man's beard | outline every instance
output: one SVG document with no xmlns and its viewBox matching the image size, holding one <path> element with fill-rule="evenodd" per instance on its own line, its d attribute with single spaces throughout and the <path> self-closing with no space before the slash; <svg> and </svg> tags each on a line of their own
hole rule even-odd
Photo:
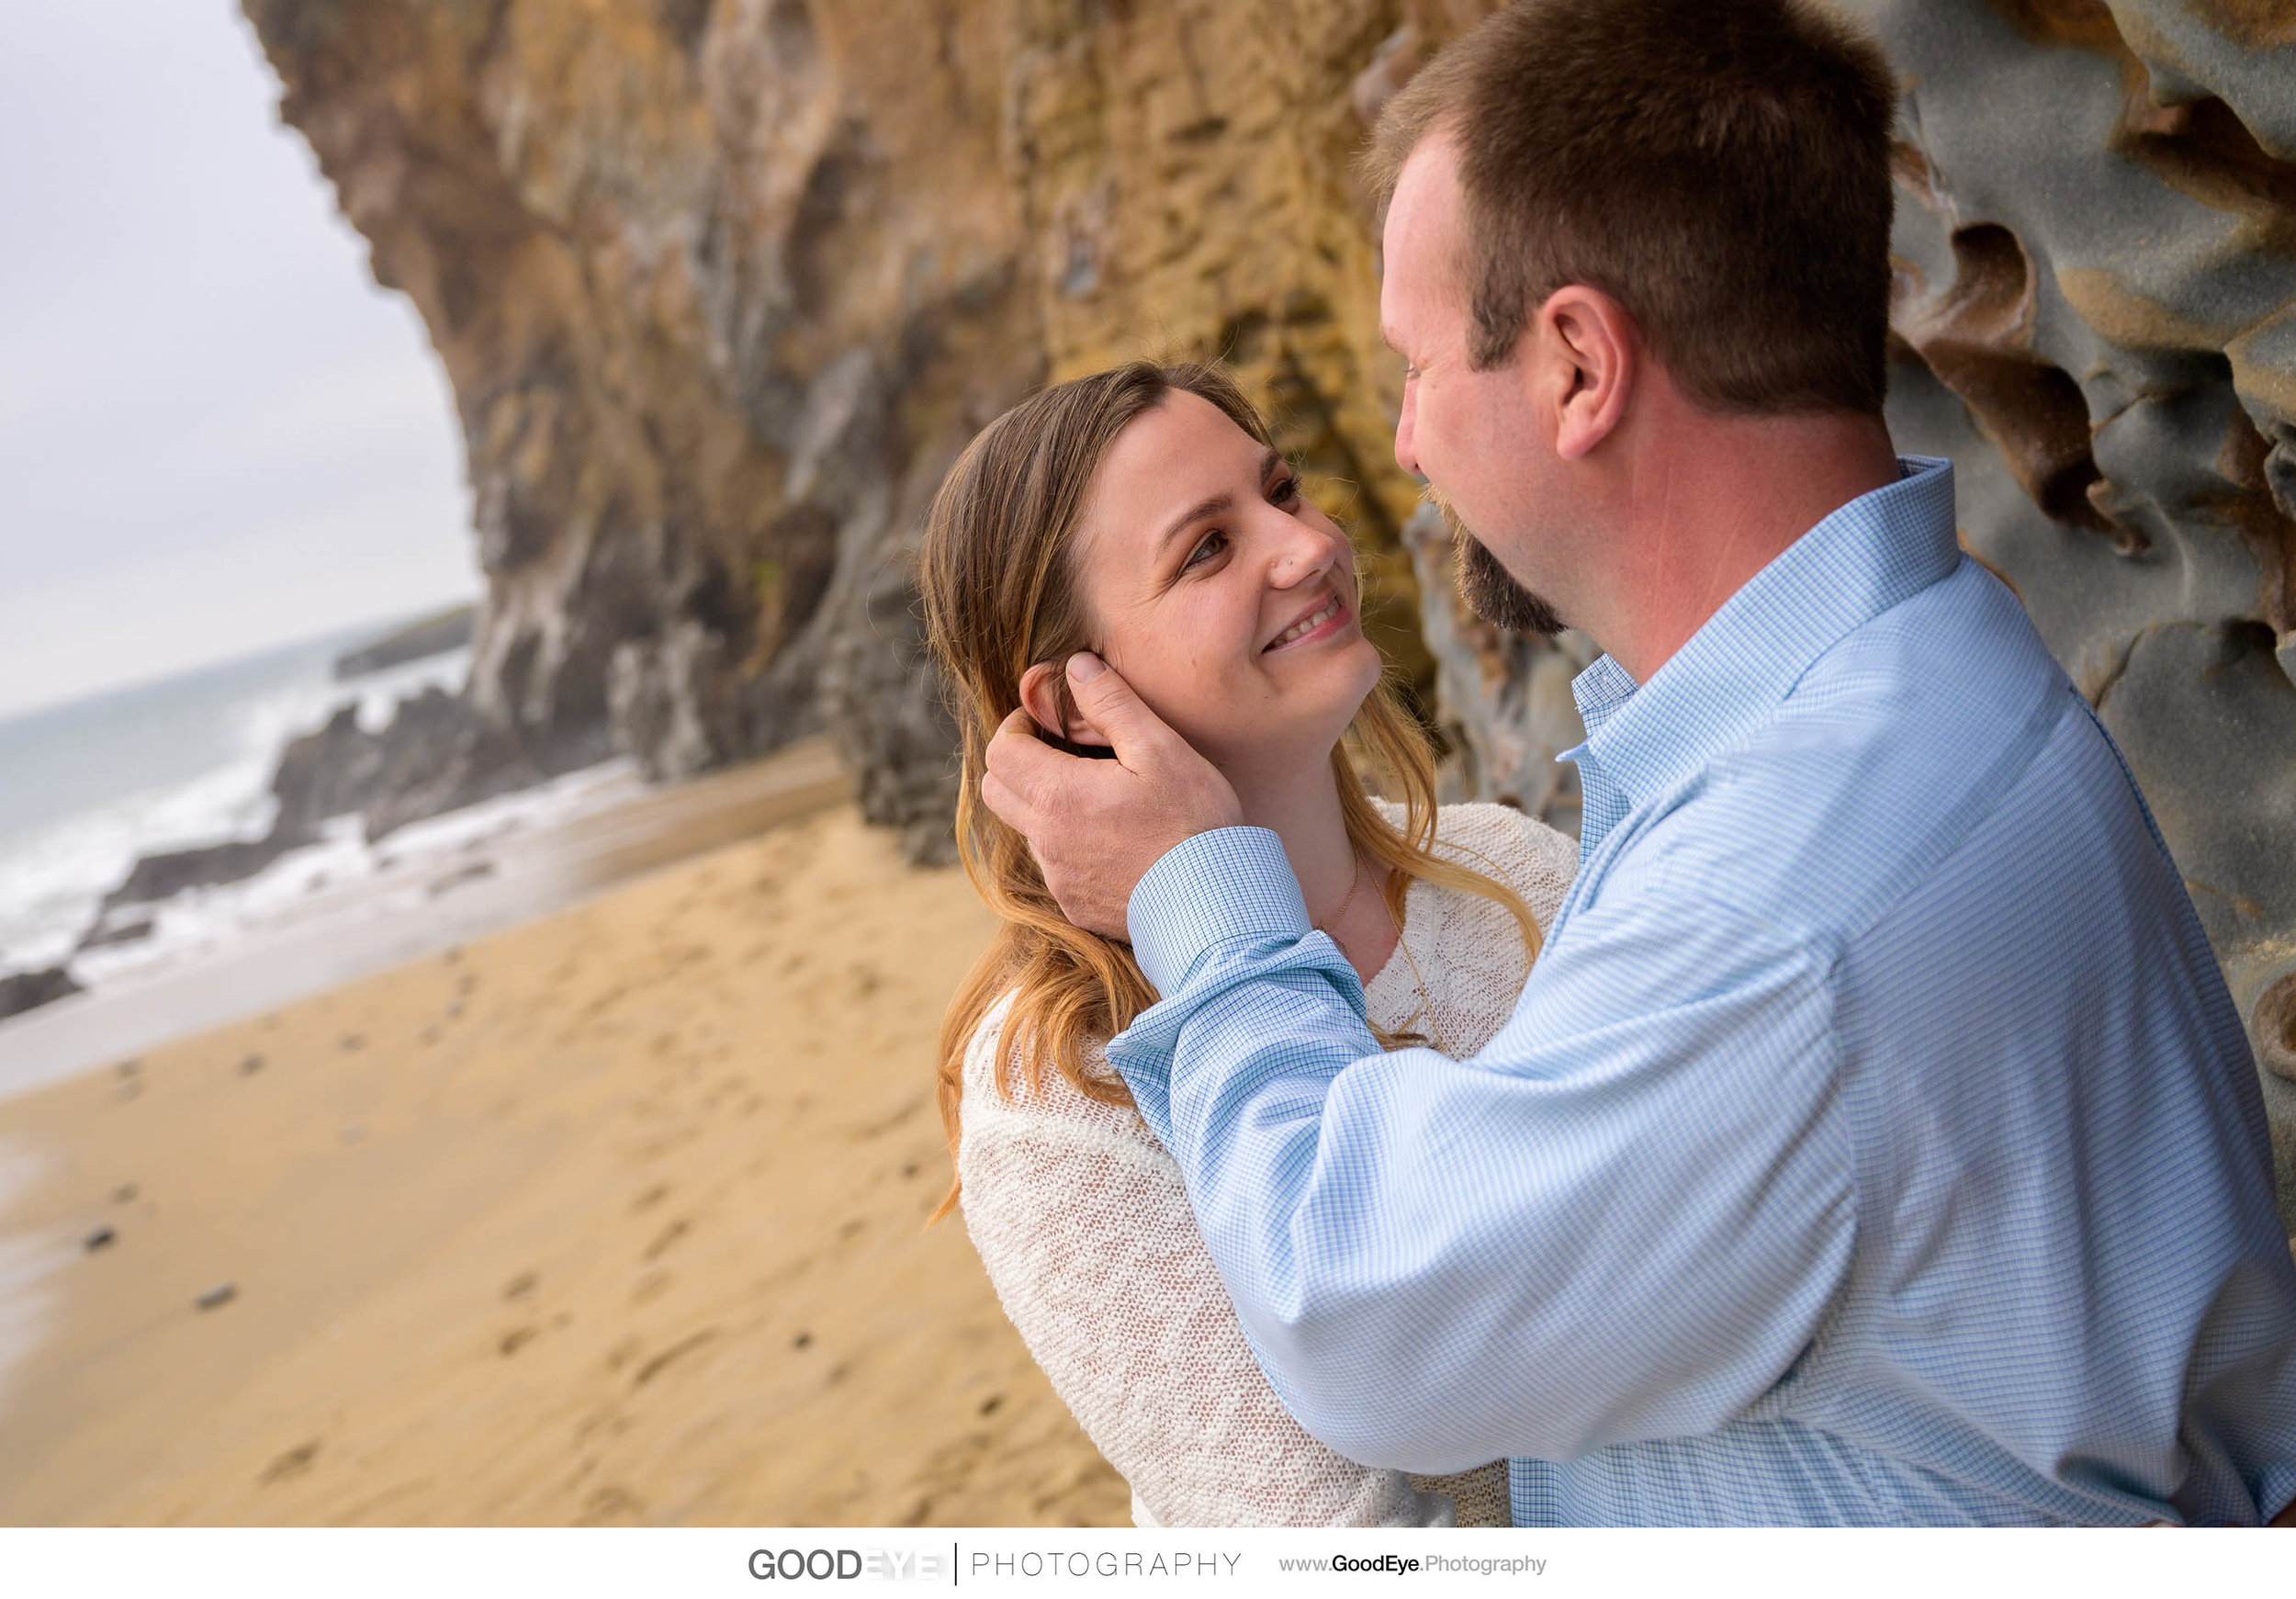
<svg viewBox="0 0 2296 1599">
<path fill-rule="evenodd" d="M 1430 488 L 1426 495 L 1444 516 L 1452 536 L 1455 551 L 1455 575 L 1458 591 L 1472 613 L 1503 629 L 1549 637 L 1561 634 L 1568 625 L 1549 602 L 1519 582 L 1481 541 L 1469 530 L 1447 501 Z"/>
</svg>

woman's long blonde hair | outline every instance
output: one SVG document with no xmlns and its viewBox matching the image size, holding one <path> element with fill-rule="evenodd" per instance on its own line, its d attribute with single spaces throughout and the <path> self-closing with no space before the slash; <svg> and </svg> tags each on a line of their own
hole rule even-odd
<svg viewBox="0 0 2296 1599">
<path fill-rule="evenodd" d="M 1019 990 L 1004 1022 L 995 1083 L 1009 1099 L 1015 1060 L 1030 1092 L 1039 1091 L 1046 1064 L 1089 1098 L 1119 1106 L 1131 1101 L 1120 1077 L 1086 1067 L 1086 1045 L 1126 1029 L 1156 998 L 1127 946 L 1071 925 L 1046 887 L 1026 840 L 979 801 L 987 742 L 1019 703 L 1023 673 L 1092 647 L 1072 567 L 1074 534 L 1097 466 L 1120 431 L 1177 389 L 1202 397 L 1263 445 L 1271 442 L 1266 422 L 1231 378 L 1214 366 L 1136 362 L 1042 389 L 985 427 L 957 461 L 935 499 L 922 546 L 920 580 L 930 647 L 948 679 L 962 738 L 962 771 L 955 826 L 968 877 L 1004 926 L 954 997 L 940 1033 L 938 1098 L 953 1163 L 959 1147 L 964 1057 L 984 1017 L 1007 991 Z M 1539 949 L 1539 928 L 1521 897 L 1495 878 L 1434 853 L 1437 804 L 1433 753 L 1421 728 L 1383 681 L 1358 710 L 1348 737 L 1399 790 L 1405 816 L 1400 830 L 1375 807 L 1345 742 L 1331 755 L 1347 834 L 1359 857 L 1386 867 L 1383 895 L 1399 928 L 1408 884 L 1416 879 L 1479 895 L 1505 907 L 1519 925 L 1528 959 Z M 954 1183 L 934 1219 L 955 1205 L 960 1187 Z"/>
</svg>

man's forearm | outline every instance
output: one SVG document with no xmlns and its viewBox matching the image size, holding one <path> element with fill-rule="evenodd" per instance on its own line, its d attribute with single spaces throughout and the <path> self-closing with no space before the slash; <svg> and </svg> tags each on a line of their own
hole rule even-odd
<svg viewBox="0 0 2296 1599">
<path fill-rule="evenodd" d="M 1142 942 L 1176 988 L 1109 1051 L 1185 1175 L 1200 1227 L 1269 1381 L 1308 1430 L 1352 1458 L 1422 1470 L 1455 1470 L 1503 1453 L 1567 1458 L 1612 1441 L 1694 1434 L 1718 1424 L 1770 1385 L 1808 1340 L 1844 1267 L 1854 1220 L 1846 1144 L 1838 1123 L 1827 991 L 1809 953 L 1721 905 L 1692 904 L 1549 948 L 1525 1004 L 1480 1061 L 1458 1064 L 1425 1049 L 1379 1054 L 1361 1018 L 1359 988 L 1330 941 L 1275 917 L 1259 925 L 1229 886 L 1249 865 L 1237 847 L 1193 840 L 1195 877 L 1175 871 L 1159 888 L 1199 897 Z M 1654 993 L 1680 997 L 1622 1026 L 1611 975 L 1618 961 L 1646 974 Z M 1183 924 L 1213 934 L 1210 942 L 1160 939 Z"/>
</svg>

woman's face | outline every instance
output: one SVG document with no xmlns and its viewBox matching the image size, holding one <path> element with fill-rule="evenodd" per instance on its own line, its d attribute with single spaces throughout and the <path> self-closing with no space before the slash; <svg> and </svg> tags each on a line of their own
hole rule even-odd
<svg viewBox="0 0 2296 1599">
<path fill-rule="evenodd" d="M 1328 753 L 1380 676 L 1381 659 L 1359 629 L 1353 556 L 1346 535 L 1305 497 L 1291 467 L 1208 401 L 1182 389 L 1131 422 L 1110 445 L 1095 476 L 1077 532 L 1076 569 L 1097 650 L 1154 710 L 1206 758 L 1233 773 L 1268 761 L 1290 765 Z"/>
</svg>

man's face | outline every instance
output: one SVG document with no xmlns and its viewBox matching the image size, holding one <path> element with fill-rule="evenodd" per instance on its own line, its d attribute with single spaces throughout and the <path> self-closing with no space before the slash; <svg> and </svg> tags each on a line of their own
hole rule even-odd
<svg viewBox="0 0 2296 1599">
<path fill-rule="evenodd" d="M 1407 365 L 1394 450 L 1400 466 L 1427 479 L 1429 496 L 1444 512 L 1459 541 L 1460 591 L 1479 615 L 1514 631 L 1556 632 L 1564 625 L 1542 593 L 1553 580 L 1547 571 L 1563 554 L 1560 541 L 1545 535 L 1570 519 L 1551 441 L 1539 427 L 1525 370 L 1524 340 L 1509 361 L 1480 372 L 1468 360 L 1467 237 L 1454 149 L 1448 137 L 1433 133 L 1409 157 L 1391 199 L 1383 238 L 1382 334 Z"/>
</svg>

